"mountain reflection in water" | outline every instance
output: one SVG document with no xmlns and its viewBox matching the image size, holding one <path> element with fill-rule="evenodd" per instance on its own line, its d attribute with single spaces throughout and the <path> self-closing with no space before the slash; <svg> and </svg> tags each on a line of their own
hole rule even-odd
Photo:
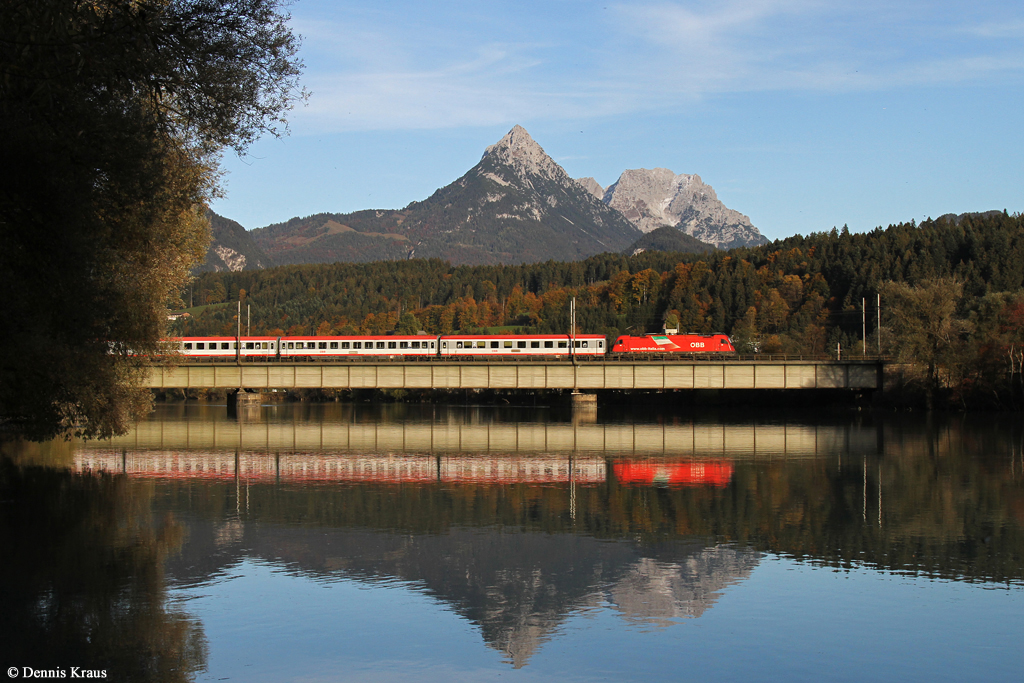
<svg viewBox="0 0 1024 683">
<path fill-rule="evenodd" d="M 150 597 L 176 627 L 163 626 L 168 649 L 192 653 L 186 671 L 202 671 L 204 663 L 202 626 L 163 606 L 163 580 L 176 589 L 202 585 L 251 559 L 322 581 L 400 582 L 432 596 L 478 628 L 485 642 L 518 668 L 525 665 L 572 615 L 601 608 L 617 612 L 624 624 L 660 629 L 711 610 L 728 586 L 747 580 L 767 553 L 840 569 L 858 566 L 954 580 L 1018 587 L 1024 580 L 1024 478 L 1020 428 L 1010 419 L 924 421 L 892 419 L 776 423 L 668 420 L 654 423 L 578 423 L 554 421 L 544 413 L 432 409 L 379 414 L 342 406 L 265 408 L 258 421 L 231 421 L 220 408 L 165 407 L 131 434 L 105 442 L 79 444 L 57 459 L 66 470 L 12 468 L 8 471 L 50 472 L 16 480 L 21 487 L 115 486 L 133 505 L 114 505 L 108 524 L 143 526 L 132 533 L 156 548 L 147 555 L 161 580 L 149 579 Z M 35 602 L 46 601 L 73 563 L 66 561 L 45 570 L 30 562 Z M 93 535 L 88 542 L 102 546 L 126 542 Z M 6 524 L 4 540 L 18 532 Z"/>
</svg>

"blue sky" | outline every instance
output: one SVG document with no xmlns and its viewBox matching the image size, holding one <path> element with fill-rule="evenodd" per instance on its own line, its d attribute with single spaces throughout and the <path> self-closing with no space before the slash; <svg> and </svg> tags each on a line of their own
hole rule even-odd
<svg viewBox="0 0 1024 683">
<path fill-rule="evenodd" d="M 225 194 L 212 207 L 250 229 L 314 213 L 404 207 L 458 178 L 478 161 L 484 149 L 518 123 L 573 177 L 593 176 L 606 187 L 625 169 L 662 167 L 700 175 L 726 205 L 745 214 L 770 239 L 846 225 L 859 231 L 910 219 L 989 209 L 1024 211 L 1024 2 L 823 2 L 812 0 L 593 2 L 579 0 L 440 2 L 298 0 L 291 8 L 295 30 L 303 36 L 304 83 L 312 93 L 307 105 L 291 111 L 291 136 L 258 141 L 244 158 L 225 155 Z"/>
</svg>

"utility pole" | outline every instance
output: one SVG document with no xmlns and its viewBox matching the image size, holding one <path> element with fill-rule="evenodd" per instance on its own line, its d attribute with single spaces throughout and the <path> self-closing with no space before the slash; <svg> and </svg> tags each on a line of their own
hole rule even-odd
<svg viewBox="0 0 1024 683">
<path fill-rule="evenodd" d="M 575 344 L 576 322 L 576 298 L 572 296 L 570 304 L 570 343 L 571 353 L 575 355 Z"/>
<path fill-rule="evenodd" d="M 866 298 L 862 297 L 862 355 L 866 357 Z"/>
<path fill-rule="evenodd" d="M 251 305 L 247 304 L 247 336 L 251 336 Z"/>
<path fill-rule="evenodd" d="M 878 355 L 881 356 L 881 313 L 880 292 L 877 295 L 877 322 L 876 331 L 877 341 Z"/>
<path fill-rule="evenodd" d="M 236 363 L 240 362 L 240 352 L 241 348 L 240 335 L 240 306 L 241 302 L 239 299 L 237 306 L 238 310 L 236 318 L 237 325 L 236 326 Z"/>
</svg>

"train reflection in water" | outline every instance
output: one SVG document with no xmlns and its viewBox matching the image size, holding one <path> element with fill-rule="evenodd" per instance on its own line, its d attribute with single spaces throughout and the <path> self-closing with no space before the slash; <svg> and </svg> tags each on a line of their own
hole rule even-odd
<svg viewBox="0 0 1024 683">
<path fill-rule="evenodd" d="M 164 479 L 199 479 L 228 480 L 238 477 L 250 482 L 277 481 L 311 483 L 324 482 L 427 483 L 433 482 L 482 484 L 553 483 L 599 484 L 608 480 L 609 461 L 597 456 L 558 457 L 512 455 L 500 457 L 404 455 L 296 454 L 237 453 L 205 451 L 152 451 L 130 454 L 112 449 L 79 450 L 75 457 L 75 469 L 80 473 L 96 472 L 123 473 L 131 476 Z M 732 478 L 733 466 L 727 461 L 617 460 L 611 461 L 611 469 L 618 483 L 630 485 L 659 486 L 726 486 Z"/>
<path fill-rule="evenodd" d="M 232 479 L 238 476 L 250 481 L 342 482 L 413 483 L 443 482 L 492 483 L 553 483 L 557 482 L 600 483 L 606 480 L 606 464 L 604 458 L 590 457 L 573 459 L 520 456 L 493 457 L 374 454 L 313 454 L 303 453 L 279 454 L 203 451 L 152 451 L 129 454 L 114 450 L 78 451 L 75 458 L 75 467 L 79 472 L 97 471 L 120 472 L 139 477 L 167 478 Z"/>
</svg>

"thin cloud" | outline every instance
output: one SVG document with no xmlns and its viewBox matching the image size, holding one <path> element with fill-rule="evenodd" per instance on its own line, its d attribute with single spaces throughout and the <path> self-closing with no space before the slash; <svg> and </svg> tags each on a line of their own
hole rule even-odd
<svg viewBox="0 0 1024 683">
<path fill-rule="evenodd" d="M 384 10 L 354 14 L 341 21 L 298 20 L 296 26 L 306 39 L 310 69 L 306 81 L 313 93 L 309 106 L 292 116 L 295 132 L 437 128 L 624 115 L 654 110 L 679 110 L 704 97 L 719 94 L 777 90 L 800 91 L 882 90 L 896 87 L 977 82 L 1024 75 L 1024 49 L 1019 42 L 1001 40 L 1024 32 L 1024 21 L 1019 20 L 958 22 L 948 9 L 928 14 L 928 6 L 859 5 L 852 8 L 814 0 L 737 0 L 721 3 L 668 2 L 609 5 L 603 16 L 517 16 L 505 33 L 460 27 L 458 19 L 442 15 L 407 26 Z M 546 21 L 545 31 L 533 34 L 527 28 Z"/>
<path fill-rule="evenodd" d="M 1016 20 L 1017 21 L 999 22 L 990 22 L 967 26 L 959 30 L 964 33 L 984 38 L 996 38 L 1017 39 L 1024 38 L 1024 21 Z"/>
</svg>

